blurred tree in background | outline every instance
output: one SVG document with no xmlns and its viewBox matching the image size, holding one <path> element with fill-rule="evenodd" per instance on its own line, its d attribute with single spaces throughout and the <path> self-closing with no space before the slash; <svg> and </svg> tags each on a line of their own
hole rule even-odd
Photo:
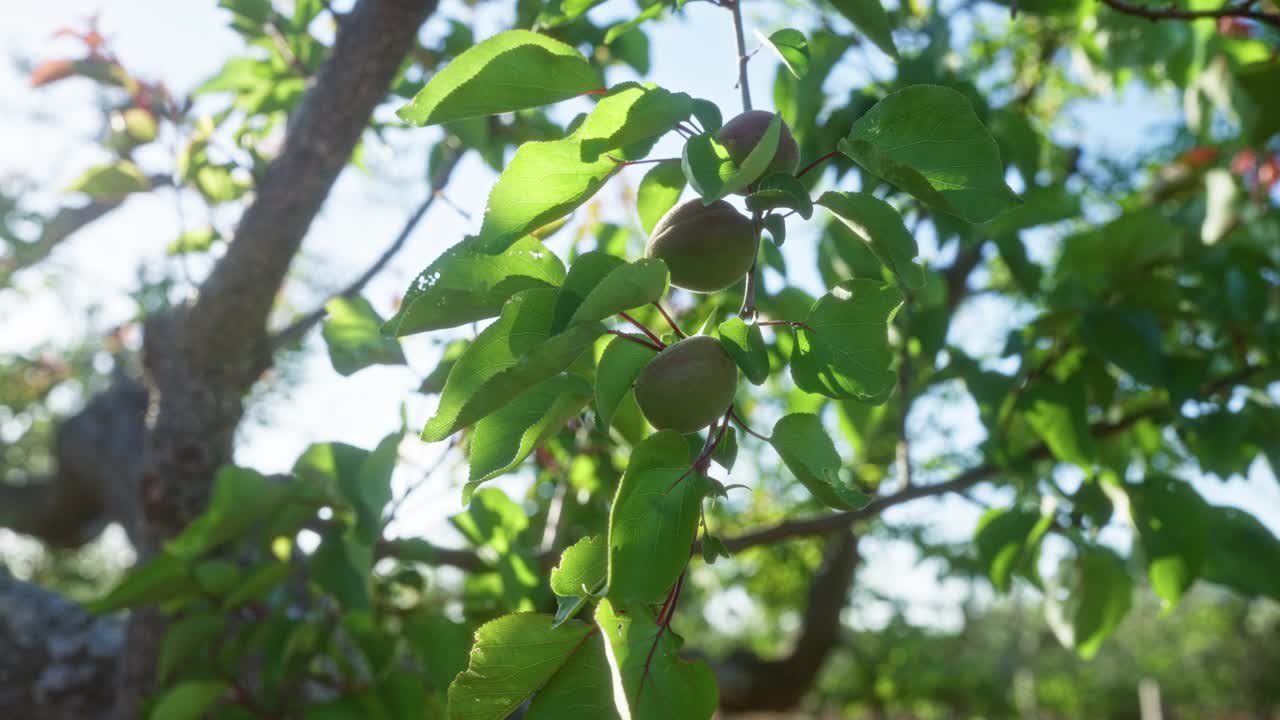
<svg viewBox="0 0 1280 720">
<path fill-rule="evenodd" d="M 41 545 L 0 565 L 0 716 L 19 718 L 708 718 L 712 713 L 871 718 L 1274 718 L 1280 716 L 1280 550 L 1273 499 L 1280 460 L 1280 61 L 1280 9 L 1271 1 L 1017 0 L 998 2 L 520 0 L 514 4 L 423 0 L 220 0 L 241 48 L 201 85 L 180 91 L 139 73 L 92 20 L 57 31 L 57 51 L 22 65 L 34 97 L 74 85 L 93 89 L 101 126 L 69 186 L 50 186 L 40 168 L 0 179 L 0 313 L 37 342 L 0 358 L 0 525 Z M 272 472 L 236 461 L 277 422 L 320 426 L 369 412 L 334 399 L 323 418 L 271 414 L 308 383 L 305 360 L 319 352 L 340 376 L 394 371 L 418 388 L 379 443 L 316 442 Z M 686 334 L 711 335 L 737 368 L 738 395 L 701 434 L 654 429 L 631 387 L 655 355 Z M 648 233 L 680 199 L 739 207 L 757 258 L 743 280 L 714 293 L 687 293 L 663 260 L 644 256 Z M 58 302 L 109 278 L 64 270 L 60 257 L 116 251 L 76 244 L 105 222 L 159 197 L 178 219 L 128 229 L 146 247 L 129 290 L 106 305 Z M 412 194 L 414 206 L 385 240 L 362 228 L 349 244 L 378 247 L 367 266 L 304 246 L 318 219 L 340 175 L 375 196 Z M 370 290 L 424 237 L 435 258 L 392 304 Z M 753 109 L 769 110 L 747 152 L 738 152 L 720 126 Z M 137 562 L 92 541 L 117 526 Z M 707 44 L 660 57 L 691 30 Z M 799 160 L 779 163 L 789 134 Z M 1228 482 L 1249 490 L 1223 501 Z"/>
</svg>

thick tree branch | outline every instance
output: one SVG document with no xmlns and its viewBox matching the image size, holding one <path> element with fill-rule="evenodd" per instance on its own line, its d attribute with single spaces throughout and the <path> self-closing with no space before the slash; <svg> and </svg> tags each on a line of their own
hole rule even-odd
<svg viewBox="0 0 1280 720">
<path fill-rule="evenodd" d="M 822 562 L 810 587 L 798 637 L 790 653 L 778 660 L 763 660 L 748 651 L 737 651 L 716 669 L 720 685 L 720 706 L 727 710 L 773 711 L 790 709 L 799 704 L 814 683 L 828 655 L 838 642 L 840 635 L 840 613 L 847 603 L 858 559 L 856 537 L 846 529 L 832 533 L 827 539 Z"/>
<path fill-rule="evenodd" d="M 1186 10 L 1170 7 L 1153 7 L 1130 3 L 1123 0 L 1103 0 L 1104 4 L 1118 12 L 1148 19 L 1152 21 L 1167 20 L 1190 20 L 1231 18 L 1250 19 L 1280 29 L 1280 14 L 1270 13 L 1252 8 L 1256 2 L 1252 0 L 1230 4 L 1214 10 Z"/>
<path fill-rule="evenodd" d="M 0 566 L 0 710 L 6 718 L 52 720 L 90 720 L 106 717 L 115 694 L 115 672 L 123 637 L 121 625 L 115 618 L 95 617 L 76 604 L 56 594 L 13 578 Z"/>
<path fill-rule="evenodd" d="M 184 345 L 188 360 L 212 368 L 236 368 L 243 372 L 241 383 L 251 382 L 266 365 L 266 320 L 291 262 L 338 175 L 348 163 L 375 107 L 385 98 L 387 90 L 416 39 L 417 29 L 436 5 L 435 0 L 363 0 L 344 18 L 330 55 L 298 109 L 288 130 L 285 146 L 257 186 L 253 203 L 246 210 L 226 254 L 205 282 L 189 315 Z"/>
<path fill-rule="evenodd" d="M 6 285 L 14 273 L 44 260 L 61 244 L 82 229 L 123 205 L 128 196 L 117 198 L 92 200 L 84 205 L 63 207 L 45 221 L 38 238 L 29 243 L 13 245 L 11 256 L 0 258 L 0 286 Z M 170 177 L 155 175 L 149 178 L 152 188 L 170 186 Z"/>
</svg>

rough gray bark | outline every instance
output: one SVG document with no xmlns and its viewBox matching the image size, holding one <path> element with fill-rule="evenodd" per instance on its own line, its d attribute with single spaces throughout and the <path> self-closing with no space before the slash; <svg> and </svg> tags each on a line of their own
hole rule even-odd
<svg viewBox="0 0 1280 720">
<path fill-rule="evenodd" d="M 0 717 L 37 720 L 82 720 L 101 717 L 114 699 L 117 662 L 123 643 L 121 624 L 112 618 L 95 618 L 78 605 L 55 594 L 16 580 L 0 568 Z"/>
<path fill-rule="evenodd" d="M 292 119 L 284 148 L 257 185 L 254 202 L 246 209 L 228 250 L 203 285 L 193 306 L 148 321 L 144 338 L 144 364 L 151 393 L 150 421 L 139 493 L 143 519 L 134 537 L 141 557 L 146 558 L 198 516 L 206 504 L 216 468 L 232 460 L 234 432 L 243 415 L 243 396 L 272 362 L 267 318 L 292 260 L 335 181 L 353 153 L 375 107 L 384 99 L 392 81 L 416 40 L 417 30 L 436 5 L 435 0 L 361 0 L 343 19 L 330 55 Z M 128 625 L 116 707 L 117 718 L 136 718 L 143 698 L 152 690 L 155 659 L 166 625 L 158 612 L 135 612 Z"/>
</svg>

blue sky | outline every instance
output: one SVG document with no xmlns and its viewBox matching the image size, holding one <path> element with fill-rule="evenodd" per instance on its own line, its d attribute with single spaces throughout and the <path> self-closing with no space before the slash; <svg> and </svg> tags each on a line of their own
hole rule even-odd
<svg viewBox="0 0 1280 720">
<path fill-rule="evenodd" d="M 182 229 L 205 224 L 198 204 L 164 191 L 140 198 L 76 236 L 53 256 L 58 282 L 47 286 L 42 273 L 27 273 L 18 280 L 23 293 L 0 292 L 0 352 L 19 352 L 45 340 L 71 342 L 88 328 L 101 331 L 133 312 L 126 294 L 136 283 L 136 268 L 182 273 L 163 251 Z M 433 402 L 412 392 L 433 364 L 436 340 L 419 336 L 405 342 L 410 368 L 371 368 L 346 379 L 335 375 L 315 336 L 298 367 L 298 383 L 250 416 L 236 460 L 266 472 L 285 470 L 308 443 L 335 439 L 369 447 L 398 426 L 403 404 L 415 429 L 430 415 Z M 165 0 L 61 0 L 55 3 L 22 3 L 7 9 L 0 37 L 3 58 L 46 59 L 76 53 L 73 41 L 50 39 L 54 30 L 96 13 L 115 51 L 135 75 L 164 80 L 178 95 L 200 83 L 242 46 L 215 3 Z M 426 129 L 393 136 L 391 145 L 369 145 L 370 174 L 347 171 L 308 236 L 287 296 L 302 311 L 361 271 L 391 240 L 409 209 L 422 199 Z M 52 187 L 64 186 L 84 169 L 106 158 L 90 142 L 100 123 L 87 82 L 67 82 L 36 93 L 9 62 L 0 68 L 0 176 L 31 175 Z M 727 13 L 706 3 L 691 3 L 687 20 L 669 22 L 653 35 L 653 81 L 736 109 L 733 32 Z M 368 287 L 367 297 L 385 313 L 421 267 L 477 226 L 494 174 L 473 157 L 462 165 L 446 194 L 462 212 L 438 202 L 389 271 Z M 1074 129 L 1063 130 L 1090 148 L 1111 153 L 1141 152 L 1150 127 L 1179 111 L 1175 103 L 1131 91 L 1120 98 L 1103 98 L 1072 114 Z M 958 586 L 937 587 L 930 567 L 916 567 L 905 544 L 880 543 L 861 578 L 873 588 L 912 600 L 919 620 L 955 620 Z M 454 461 L 453 485 L 435 474 L 403 509 L 397 530 L 456 543 L 443 518 L 460 509 L 461 461 Z M 1280 532 L 1280 489 L 1260 461 L 1247 480 L 1197 483 L 1214 502 L 1244 505 Z M 1000 346 L 1008 322 L 1007 309 L 981 299 L 968 305 L 952 328 L 952 341 L 984 351 Z M 955 539 L 972 530 L 980 510 L 955 499 L 915 503 L 889 512 L 888 521 L 930 522 Z M 923 406 L 911 419 L 916 430 L 941 423 L 953 428 L 961 445 L 978 441 L 981 431 L 971 404 Z M 620 208 L 646 168 L 631 168 L 604 189 L 594 208 L 604 216 L 627 221 Z M 793 230 L 786 251 L 789 267 L 801 269 L 799 285 L 820 292 L 805 232 Z M 775 62 L 764 52 L 751 61 L 751 86 L 757 106 L 770 107 Z M 403 449 L 410 461 L 398 480 L 414 483 L 444 448 L 410 442 Z M 834 81 L 846 87 L 866 81 L 859 65 L 849 62 Z M 500 18 L 487 11 L 473 20 L 478 38 L 498 30 Z M 157 148 L 140 160 L 163 169 L 172 150 Z M 599 9 L 603 16 L 633 10 L 630 1 L 612 0 Z M 873 621 L 885 608 L 854 608 L 854 621 Z M 748 13 L 749 25 L 768 33 L 782 26 Z M 655 151 L 655 156 L 679 155 L 678 139 L 670 138 Z M 871 51 L 859 60 L 883 71 L 887 60 Z M 80 315 L 87 304 L 102 308 L 90 327 Z M 461 1 L 445 0 L 451 16 L 466 17 Z M 916 447 L 922 458 L 940 448 Z M 552 244 L 562 251 L 567 231 Z M 564 108 L 567 117 L 579 108 L 571 103 Z M 609 82 L 631 79 L 620 71 Z M 924 242 L 922 256 L 937 254 Z M 186 271 L 200 274 L 199 262 Z M 514 489 L 521 479 L 504 481 Z M 1004 318 L 995 328 L 989 318 Z"/>
</svg>

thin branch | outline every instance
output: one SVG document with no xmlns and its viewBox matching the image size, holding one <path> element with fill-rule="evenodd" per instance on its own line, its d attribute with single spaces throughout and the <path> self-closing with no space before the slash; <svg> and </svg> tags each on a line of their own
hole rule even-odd
<svg viewBox="0 0 1280 720">
<path fill-rule="evenodd" d="M 741 95 L 743 111 L 747 112 L 752 110 L 752 103 L 748 81 L 747 68 L 750 57 L 746 52 L 743 22 L 741 12 L 741 0 L 733 0 L 727 4 L 732 14 L 733 18 L 738 59 L 738 83 Z"/>
<path fill-rule="evenodd" d="M 803 177 L 807 173 L 826 161 L 840 155 L 840 150 L 834 150 L 815 160 L 799 171 L 796 175 L 797 178 Z"/>
<path fill-rule="evenodd" d="M 760 326 L 782 326 L 797 327 L 811 330 L 807 324 L 802 321 L 784 320 L 767 320 L 756 323 Z"/>
<path fill-rule="evenodd" d="M 1116 11 L 1126 14 L 1145 18 L 1154 22 L 1162 20 L 1192 20 L 1225 18 L 1229 17 L 1253 20 L 1280 29 L 1280 14 L 1270 13 L 1254 9 L 1252 0 L 1223 6 L 1215 10 L 1185 10 L 1168 7 L 1156 8 L 1130 3 L 1123 0 L 1103 0 L 1104 4 Z"/>
<path fill-rule="evenodd" d="M 618 315 L 623 319 L 639 329 L 656 345 L 659 350 L 664 349 L 666 346 L 658 336 L 646 326 L 625 312 L 619 312 Z"/>
<path fill-rule="evenodd" d="M 874 518 L 890 508 L 913 500 L 964 491 L 1005 471 L 1006 467 L 985 463 L 962 472 L 950 480 L 930 485 L 908 487 L 896 493 L 878 498 L 862 509 L 803 519 L 786 521 L 723 540 L 725 545 L 732 553 L 759 545 L 770 544 L 794 538 L 821 535 L 847 527 L 858 521 Z M 1138 410 L 1116 421 L 1095 423 L 1091 428 L 1091 435 L 1096 438 L 1104 438 L 1122 432 L 1142 420 L 1168 409 L 1167 405 L 1161 404 Z M 1241 370 L 1201 386 L 1199 395 L 1203 397 L 1211 396 L 1245 381 L 1266 368 L 1259 366 L 1247 366 Z M 1050 458 L 1051 452 L 1044 443 L 1034 447 L 1017 460 L 1010 462 L 1009 467 Z"/>
<path fill-rule="evenodd" d="M 759 246 L 762 240 L 762 233 L 761 212 L 757 210 L 752 215 L 752 225 L 756 250 L 756 257 L 746 275 L 746 281 L 742 303 L 738 312 L 739 317 L 747 321 L 753 320 L 756 313 L 755 298 L 759 281 L 760 272 L 758 265 Z"/>
<path fill-rule="evenodd" d="M 656 300 L 653 304 L 674 332 L 679 338 L 685 338 L 687 336 L 678 325 L 675 320 L 671 317 L 663 306 Z"/>
<path fill-rule="evenodd" d="M 462 152 L 457 152 L 441 167 L 436 180 L 431 183 L 426 196 L 409 216 L 392 242 L 365 271 L 342 290 L 328 299 L 349 298 L 358 295 L 369 282 L 380 273 L 405 245 L 420 222 L 425 216 L 441 193 L 461 158 Z M 298 340 L 326 316 L 324 304 L 299 318 L 272 338 L 272 348 L 277 350 Z"/>
<path fill-rule="evenodd" d="M 745 421 L 738 413 L 735 407 L 730 406 L 729 417 L 745 432 L 752 436 L 765 442 L 771 442 L 771 438 L 763 435 L 749 427 Z"/>
<path fill-rule="evenodd" d="M 642 345 L 655 351 L 656 352 L 661 352 L 662 348 L 648 341 L 634 335 L 617 330 L 610 330 L 607 334 L 612 334 L 632 342 Z"/>
</svg>

